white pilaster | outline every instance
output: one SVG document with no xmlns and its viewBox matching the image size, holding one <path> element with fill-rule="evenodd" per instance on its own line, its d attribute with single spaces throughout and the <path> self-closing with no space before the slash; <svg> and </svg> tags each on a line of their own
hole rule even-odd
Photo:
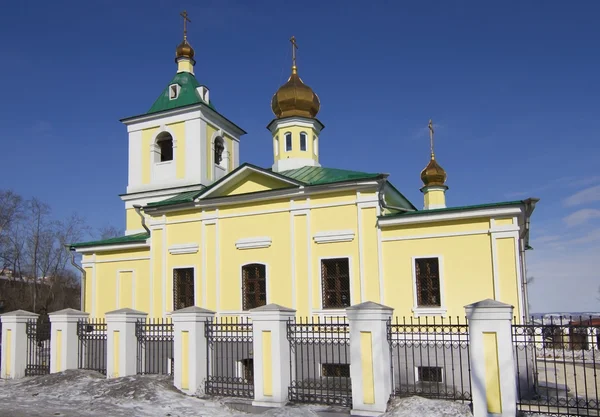
<svg viewBox="0 0 600 417">
<path fill-rule="evenodd" d="M 253 364 L 254 368 L 255 392 L 253 406 L 284 406 L 288 400 L 288 391 L 290 380 L 290 347 L 287 337 L 287 322 L 295 316 L 296 311 L 276 304 L 271 304 L 250 310 L 250 315 L 253 325 L 253 349 L 254 353 Z M 270 346 L 265 346 L 265 343 L 270 340 Z M 270 375 L 265 373 L 270 371 Z"/>
<path fill-rule="evenodd" d="M 214 320 L 215 312 L 195 306 L 193 306 L 171 312 L 171 317 L 174 327 L 174 383 L 175 387 L 189 395 L 193 395 L 197 393 L 202 394 L 204 391 L 203 383 L 207 380 L 207 371 L 206 362 L 208 348 L 205 333 L 206 322 Z"/>
<path fill-rule="evenodd" d="M 74 309 L 69 308 L 49 314 L 51 328 L 50 373 L 60 372 L 69 369 L 78 369 L 78 345 L 77 324 L 80 320 L 89 318 L 89 313 L 82 312 Z"/>
<path fill-rule="evenodd" d="M 107 334 L 107 378 L 123 377 L 137 374 L 137 349 L 138 343 L 135 331 L 136 322 L 141 320 L 146 321 L 147 313 L 127 308 L 106 312 Z"/>
<path fill-rule="evenodd" d="M 27 341 L 26 325 L 29 320 L 36 320 L 39 315 L 23 310 L 11 311 L 0 316 L 2 324 L 1 374 L 0 377 L 4 379 L 15 379 L 24 377 L 27 362 L 26 358 L 27 352 Z"/>
<path fill-rule="evenodd" d="M 486 417 L 493 416 L 514 417 L 516 413 L 517 390 L 516 385 L 516 371 L 513 350 L 511 327 L 513 316 L 513 306 L 489 299 L 465 306 L 465 310 L 469 325 L 470 353 L 470 362 L 472 381 L 473 417 Z"/>
<path fill-rule="evenodd" d="M 387 336 L 387 323 L 392 318 L 393 309 L 383 305 L 368 301 L 346 309 L 350 331 L 350 349 L 351 353 L 350 374 L 352 382 L 352 397 L 353 403 L 351 414 L 365 416 L 377 416 L 385 412 L 392 391 L 391 378 L 391 358 Z"/>
</svg>

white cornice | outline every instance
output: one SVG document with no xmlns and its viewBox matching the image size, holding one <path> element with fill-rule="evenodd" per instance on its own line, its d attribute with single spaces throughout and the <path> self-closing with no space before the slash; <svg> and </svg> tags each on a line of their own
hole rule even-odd
<svg viewBox="0 0 600 417">
<path fill-rule="evenodd" d="M 338 231 L 328 231 L 318 232 L 314 234 L 313 239 L 317 244 L 327 243 L 344 242 L 349 242 L 353 240 L 355 236 L 355 232 L 352 230 L 340 230 Z"/>
<path fill-rule="evenodd" d="M 413 224 L 433 222 L 453 220 L 457 220 L 477 218 L 487 218 L 495 216 L 518 215 L 522 213 L 522 207 L 517 206 L 511 207 L 486 208 L 478 209 L 467 209 L 454 212 L 443 212 L 441 213 L 429 212 L 421 214 L 413 214 L 406 216 L 392 217 L 388 219 L 384 218 L 377 219 L 380 227 L 399 225 Z"/>
<path fill-rule="evenodd" d="M 102 252 L 122 250 L 126 250 L 140 248 L 149 248 L 150 246 L 148 240 L 144 243 L 140 243 L 118 244 L 112 245 L 92 246 L 80 248 L 75 248 L 76 252 L 85 254 L 98 252 Z"/>
<path fill-rule="evenodd" d="M 273 133 L 279 129 L 287 127 L 295 126 L 299 126 L 311 128 L 317 131 L 318 134 L 324 127 L 320 121 L 316 119 L 312 119 L 297 117 L 289 117 L 291 118 L 279 119 L 275 119 L 269 124 L 267 128 Z"/>
<path fill-rule="evenodd" d="M 254 237 L 250 238 L 245 238 L 237 240 L 235 244 L 237 249 L 241 250 L 246 249 L 267 248 L 271 246 L 272 242 L 272 238 L 268 237 Z"/>
<path fill-rule="evenodd" d="M 171 245 L 168 249 L 169 253 L 173 255 L 180 254 L 193 254 L 198 252 L 199 250 L 199 245 L 195 243 L 190 243 L 186 244 L 181 244 Z"/>
<path fill-rule="evenodd" d="M 170 188 L 157 189 L 149 190 L 141 190 L 137 192 L 128 193 L 120 195 L 120 198 L 124 201 L 136 200 L 141 199 L 147 199 L 156 197 L 160 197 L 167 198 L 183 192 L 198 190 L 202 190 L 205 186 L 201 184 L 196 183 L 193 184 Z"/>
</svg>

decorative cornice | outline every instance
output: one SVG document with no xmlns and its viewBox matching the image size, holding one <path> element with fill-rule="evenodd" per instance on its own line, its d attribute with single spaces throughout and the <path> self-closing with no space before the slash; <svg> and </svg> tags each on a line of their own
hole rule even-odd
<svg viewBox="0 0 600 417">
<path fill-rule="evenodd" d="M 341 230 L 337 231 L 331 231 L 317 232 L 313 237 L 315 243 L 319 244 L 324 243 L 349 242 L 353 240 L 355 236 L 355 232 L 352 230 Z"/>
<path fill-rule="evenodd" d="M 190 254 L 197 253 L 199 250 L 199 245 L 194 243 L 190 243 L 186 244 L 182 244 L 172 245 L 168 248 L 170 254 L 174 255 L 179 254 Z"/>
<path fill-rule="evenodd" d="M 242 250 L 247 249 L 266 248 L 270 247 L 272 243 L 272 239 L 269 237 L 254 237 L 250 238 L 245 238 L 237 240 L 235 244 L 237 249 Z"/>
</svg>

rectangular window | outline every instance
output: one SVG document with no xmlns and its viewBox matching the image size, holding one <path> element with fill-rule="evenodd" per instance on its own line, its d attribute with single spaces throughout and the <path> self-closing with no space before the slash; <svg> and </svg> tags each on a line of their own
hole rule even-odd
<svg viewBox="0 0 600 417">
<path fill-rule="evenodd" d="M 266 305 L 266 266 L 262 264 L 250 264 L 242 266 L 242 276 L 243 310 L 247 310 Z"/>
<path fill-rule="evenodd" d="M 415 260 L 415 265 L 417 300 L 417 307 L 441 307 L 440 281 L 439 264 L 438 258 L 421 258 Z"/>
<path fill-rule="evenodd" d="M 194 268 L 179 268 L 173 270 L 173 310 L 183 309 L 187 307 L 194 306 Z"/>
<path fill-rule="evenodd" d="M 321 265 L 322 289 L 322 303 L 324 309 L 340 309 L 350 306 L 350 287 L 349 264 L 348 258 L 340 258 L 336 259 L 330 259 L 322 260 Z"/>
<path fill-rule="evenodd" d="M 350 378 L 350 364 L 321 364 L 322 377 L 345 377 Z"/>
<path fill-rule="evenodd" d="M 285 136 L 286 146 L 286 151 L 288 152 L 292 150 L 292 137 L 291 133 L 287 133 Z"/>
<path fill-rule="evenodd" d="M 300 150 L 302 151 L 306 151 L 307 147 L 307 137 L 305 133 L 301 133 L 300 136 Z"/>
<path fill-rule="evenodd" d="M 417 369 L 417 382 L 441 383 L 443 382 L 442 375 L 442 368 L 440 367 L 419 366 Z"/>
</svg>

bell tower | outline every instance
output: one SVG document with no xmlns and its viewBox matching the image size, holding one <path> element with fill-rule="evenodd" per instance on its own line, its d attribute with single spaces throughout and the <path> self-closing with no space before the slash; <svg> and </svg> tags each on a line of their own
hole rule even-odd
<svg viewBox="0 0 600 417">
<path fill-rule="evenodd" d="M 273 171 L 278 172 L 309 166 L 319 166 L 319 137 L 324 126 L 316 117 L 320 109 L 320 101 L 316 93 L 299 78 L 296 62 L 296 52 L 298 48 L 295 37 L 290 38 L 292 46 L 292 63 L 291 74 L 287 82 L 279 88 L 272 98 L 271 104 L 272 110 L 276 118 L 267 126 L 272 135 L 274 162 L 272 167 Z"/>
</svg>

